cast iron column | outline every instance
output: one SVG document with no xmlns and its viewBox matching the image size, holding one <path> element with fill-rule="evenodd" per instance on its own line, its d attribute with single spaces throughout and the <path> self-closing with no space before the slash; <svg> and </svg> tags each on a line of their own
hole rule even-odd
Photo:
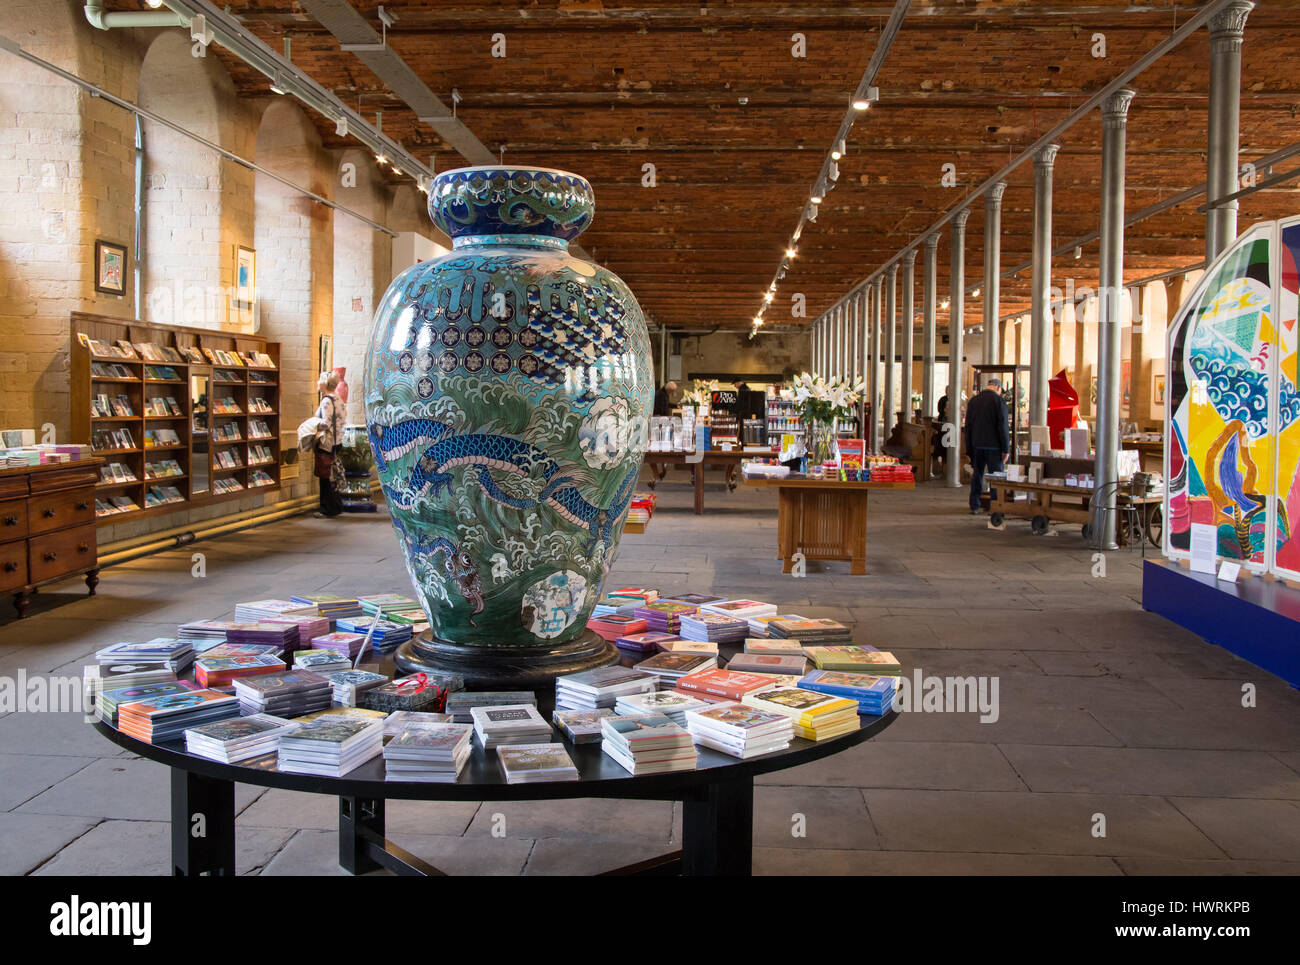
<svg viewBox="0 0 1300 965">
<path fill-rule="evenodd" d="M 896 410 L 894 401 L 897 387 L 896 369 L 897 295 L 897 284 L 898 266 L 896 262 L 887 268 L 886 323 L 884 353 L 885 368 L 884 391 L 884 400 L 882 406 L 883 423 L 882 438 L 887 441 L 891 433 Z"/>
<path fill-rule="evenodd" d="M 873 452 L 878 451 L 880 443 L 878 430 L 879 422 L 879 379 L 881 312 L 881 279 L 877 278 L 870 286 L 869 378 L 868 383 L 870 413 L 868 431 L 868 449 Z"/>
<path fill-rule="evenodd" d="M 925 260 L 923 270 L 923 308 L 922 357 L 922 406 L 924 415 L 934 417 L 936 413 L 937 398 L 935 394 L 935 357 L 937 289 L 937 248 L 939 237 L 937 232 L 925 238 Z"/>
<path fill-rule="evenodd" d="M 950 487 L 961 486 L 961 466 L 960 461 L 963 414 L 961 396 L 964 385 L 963 359 L 964 258 L 964 232 L 970 209 L 962 209 L 952 219 L 950 263 L 949 372 L 947 418 L 957 429 L 947 434 L 946 484 Z"/>
<path fill-rule="evenodd" d="M 914 320 L 914 292 L 916 251 L 913 247 L 903 255 L 902 328 L 900 394 L 904 420 L 910 422 L 913 418 L 913 407 L 911 401 L 913 390 Z"/>
<path fill-rule="evenodd" d="M 1034 203 L 1032 248 L 1029 424 L 1036 426 L 1047 426 L 1049 389 L 1050 341 L 1053 322 L 1050 306 L 1053 199 L 1053 166 L 1060 145 L 1050 144 L 1040 150 L 1034 158 Z"/>
<path fill-rule="evenodd" d="M 1124 241 L 1126 118 L 1135 91 L 1124 87 L 1106 99 L 1102 106 L 1103 118 L 1098 339 L 1098 394 L 1095 439 L 1096 451 L 1094 513 L 1094 525 L 1098 527 L 1099 544 L 1102 549 L 1116 549 L 1116 494 L 1118 453 L 1119 449 L 1120 377 L 1122 346 L 1121 298 L 1123 294 L 1123 245 Z"/>
<path fill-rule="evenodd" d="M 1007 186 L 1005 182 L 1000 182 L 990 188 L 985 198 L 983 307 L 983 359 L 986 364 L 999 364 L 1001 360 L 1001 344 L 999 314 L 1000 288 L 1000 247 L 1002 199 Z"/>
<path fill-rule="evenodd" d="M 1208 23 L 1211 53 L 1209 84 L 1207 170 L 1207 203 L 1212 205 L 1216 199 L 1237 192 L 1240 110 L 1241 52 L 1246 18 L 1256 4 L 1245 0 L 1236 0 L 1211 17 Z M 1233 242 L 1237 233 L 1238 202 L 1234 200 L 1221 206 L 1208 207 L 1206 217 L 1206 258 L 1209 263 Z"/>
</svg>

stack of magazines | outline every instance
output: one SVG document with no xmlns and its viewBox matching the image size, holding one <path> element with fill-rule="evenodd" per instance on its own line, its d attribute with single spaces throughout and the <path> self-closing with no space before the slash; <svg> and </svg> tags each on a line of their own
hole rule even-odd
<svg viewBox="0 0 1300 965">
<path fill-rule="evenodd" d="M 387 780 L 447 783 L 455 782 L 471 751 L 472 725 L 450 723 L 430 724 L 414 723 L 408 725 L 385 745 L 383 751 Z"/>
<path fill-rule="evenodd" d="M 509 784 L 521 783 L 567 781 L 579 780 L 579 774 L 563 745 L 558 743 L 534 743 L 501 747 L 497 752 L 500 765 Z"/>
<path fill-rule="evenodd" d="M 551 736 L 551 727 L 532 704 L 518 704 L 499 707 L 475 707 L 470 711 L 475 731 L 484 749 L 492 749 L 504 744 L 528 744 L 546 740 Z"/>
<path fill-rule="evenodd" d="M 687 712 L 687 726 L 696 744 L 743 759 L 777 751 L 788 747 L 793 735 L 793 722 L 786 716 L 767 712 L 737 703 L 721 703 L 702 710 Z"/>
<path fill-rule="evenodd" d="M 649 774 L 683 770 L 693 770 L 697 764 L 697 752 L 689 732 L 661 713 L 631 716 L 615 716 L 602 720 L 602 751 L 633 775 Z"/>
<path fill-rule="evenodd" d="M 309 670 L 292 670 L 284 673 L 270 673 L 234 680 L 234 689 L 240 705 L 240 712 L 245 715 L 269 713 L 279 716 L 293 717 L 329 708 L 331 704 L 332 692 L 330 680 Z"/>
<path fill-rule="evenodd" d="M 266 714 L 256 714 L 202 725 L 185 730 L 186 750 L 192 754 L 225 763 L 232 763 L 275 753 L 281 736 L 297 728 L 299 723 Z"/>
<path fill-rule="evenodd" d="M 658 682 L 654 675 L 643 673 L 635 669 L 618 666 L 608 666 L 556 678 L 556 709 L 588 710 L 603 707 L 613 707 L 620 698 L 629 694 L 654 692 Z"/>
<path fill-rule="evenodd" d="M 197 725 L 239 716 L 239 705 L 234 696 L 207 689 L 201 689 L 180 693 L 158 696 L 145 700 L 118 704 L 118 727 L 120 731 L 145 742 L 158 743 L 179 739 L 186 730 Z"/>
<path fill-rule="evenodd" d="M 848 698 L 858 702 L 858 714 L 883 715 L 893 704 L 897 681 L 896 677 L 844 671 L 814 670 L 798 682 L 798 688 Z"/>
<path fill-rule="evenodd" d="M 621 716 L 662 714 L 679 726 L 686 727 L 686 711 L 705 709 L 710 706 L 708 702 L 681 691 L 673 690 L 642 694 L 635 694 L 619 698 L 614 711 Z"/>
<path fill-rule="evenodd" d="M 302 723 L 297 729 L 281 736 L 278 749 L 278 769 L 287 772 L 340 777 L 381 754 L 383 749 L 383 722 L 380 717 L 371 720 L 333 716 L 319 718 Z"/>
</svg>

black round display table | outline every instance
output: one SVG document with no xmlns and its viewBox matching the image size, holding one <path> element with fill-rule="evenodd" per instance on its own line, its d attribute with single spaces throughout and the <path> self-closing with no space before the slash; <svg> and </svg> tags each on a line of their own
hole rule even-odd
<svg viewBox="0 0 1300 965">
<path fill-rule="evenodd" d="M 601 751 L 600 743 L 573 745 L 556 732 L 551 740 L 564 743 L 578 770 L 580 780 L 509 785 L 499 767 L 495 751 L 483 751 L 475 737 L 472 753 L 455 784 L 386 781 L 382 756 L 371 760 L 341 778 L 284 773 L 277 769 L 274 754 L 230 765 L 189 754 L 182 741 L 152 744 L 138 740 L 101 721 L 93 724 L 103 735 L 133 753 L 171 767 L 172 872 L 176 875 L 235 875 L 235 782 L 339 797 L 339 863 L 353 874 L 386 868 L 399 874 L 438 875 L 443 873 L 384 838 L 384 801 L 390 799 L 441 801 L 502 801 L 589 798 L 683 801 L 682 850 L 605 873 L 610 874 L 748 875 L 752 869 L 753 777 L 818 760 L 860 744 L 894 722 L 895 711 L 881 717 L 862 717 L 859 731 L 817 743 L 795 737 L 788 749 L 743 761 L 699 746 L 696 770 L 634 777 Z"/>
</svg>

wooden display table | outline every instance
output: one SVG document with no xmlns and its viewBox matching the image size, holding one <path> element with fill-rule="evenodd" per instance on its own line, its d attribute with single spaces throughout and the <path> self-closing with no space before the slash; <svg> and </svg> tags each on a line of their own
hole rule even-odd
<svg viewBox="0 0 1300 965">
<path fill-rule="evenodd" d="M 1121 442 L 1121 450 L 1136 450 L 1139 454 L 1140 469 L 1144 472 L 1164 473 L 1164 441 L 1130 439 Z"/>
<path fill-rule="evenodd" d="M 94 595 L 98 579 L 95 495 L 102 458 L 92 458 L 70 462 L 0 469 L 0 592 L 12 592 L 19 619 L 25 615 L 31 593 L 39 586 L 83 573 L 90 595 Z"/>
<path fill-rule="evenodd" d="M 795 554 L 801 552 L 805 559 L 849 561 L 852 575 L 865 575 L 868 496 L 872 490 L 914 490 L 914 482 L 856 482 L 788 477 L 783 479 L 767 478 L 745 478 L 747 485 L 777 488 L 779 493 L 779 557 L 783 562 L 783 573 L 792 572 Z"/>
<path fill-rule="evenodd" d="M 1007 515 L 1030 519 L 1033 532 L 1040 535 L 1046 532 L 1051 521 L 1081 523 L 1084 539 L 1091 538 L 1093 487 L 1073 486 L 1057 483 L 1017 481 L 998 479 L 989 479 L 989 509 L 993 525 L 1000 526 Z M 1159 514 L 1163 496 L 1132 497 L 1121 488 L 1117 496 L 1117 509 L 1130 506 L 1138 507 L 1143 519 L 1143 528 L 1153 545 L 1159 547 Z M 1116 525 L 1117 542 L 1122 546 L 1128 545 L 1128 526 Z M 1016 500 L 1011 497 L 1016 491 L 1031 494 L 1028 500 Z"/>
<path fill-rule="evenodd" d="M 703 512 L 703 466 L 720 466 L 725 468 L 725 483 L 729 492 L 736 488 L 735 473 L 742 460 L 772 456 L 771 452 L 745 452 L 737 448 L 732 450 L 711 449 L 703 452 L 646 452 L 643 462 L 652 469 L 652 476 L 648 481 L 649 488 L 654 489 L 659 481 L 663 480 L 669 467 L 676 466 L 689 466 L 692 472 L 694 491 L 694 513 L 700 516 Z"/>
</svg>

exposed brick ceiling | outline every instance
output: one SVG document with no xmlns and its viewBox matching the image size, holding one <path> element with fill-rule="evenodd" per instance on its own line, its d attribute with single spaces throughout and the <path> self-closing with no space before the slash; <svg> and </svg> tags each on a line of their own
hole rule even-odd
<svg viewBox="0 0 1300 965">
<path fill-rule="evenodd" d="M 504 144 L 506 161 L 569 169 L 588 177 L 597 192 L 597 217 L 582 244 L 627 281 L 655 321 L 673 328 L 745 328 L 758 308 L 893 3 L 660 0 L 632 7 L 615 0 L 533 0 L 527 3 L 395 0 L 384 5 L 399 18 L 387 40 L 444 102 L 460 91 L 459 117 L 492 149 Z M 768 322 L 785 322 L 791 293 L 804 292 L 812 319 L 971 190 L 1189 17 L 1189 7 L 1163 2 L 978 0 L 913 5 L 877 79 L 881 101 L 855 124 L 839 182 L 801 238 L 797 262 L 782 283 Z M 1130 213 L 1205 180 L 1209 34 L 1203 29 L 1132 82 L 1139 92 L 1129 113 L 1127 203 Z M 464 163 L 293 0 L 230 0 L 230 10 L 276 50 L 291 36 L 293 61 L 351 105 L 383 110 L 383 129 L 420 157 L 436 152 L 438 170 Z M 1300 82 L 1293 58 L 1300 45 L 1300 0 L 1263 0 L 1249 17 L 1243 54 L 1241 146 L 1244 161 L 1300 141 Z M 1056 164 L 1054 244 L 1093 231 L 1099 223 L 1101 117 L 1096 113 L 1066 132 Z M 1128 229 L 1125 281 L 1197 262 L 1203 255 L 1204 218 L 1197 199 Z M 1026 163 L 1009 180 L 1003 211 L 1003 267 L 1029 262 L 1033 168 Z M 1296 181 L 1242 198 L 1239 225 L 1300 212 Z M 1096 242 L 1053 262 L 1054 276 L 1096 285 Z M 967 228 L 966 275 L 969 284 L 982 276 L 983 201 L 976 199 Z M 1028 271 L 1002 282 L 1002 314 L 1029 309 Z M 267 79 L 219 50 L 243 95 L 266 96 Z M 947 293 L 948 230 L 939 247 L 939 297 Z M 325 144 L 344 147 L 329 121 L 316 117 Z M 956 164 L 958 187 L 940 188 L 941 165 Z M 794 32 L 807 35 L 807 58 L 790 56 Z M 975 297 L 966 301 L 967 324 L 979 323 L 983 306 Z M 656 164 L 658 187 L 640 186 L 645 162 Z M 491 57 L 493 33 L 505 33 L 507 57 Z M 1092 57 L 1092 35 L 1105 33 L 1106 57 Z M 352 4 L 378 28 L 375 4 Z"/>
</svg>

